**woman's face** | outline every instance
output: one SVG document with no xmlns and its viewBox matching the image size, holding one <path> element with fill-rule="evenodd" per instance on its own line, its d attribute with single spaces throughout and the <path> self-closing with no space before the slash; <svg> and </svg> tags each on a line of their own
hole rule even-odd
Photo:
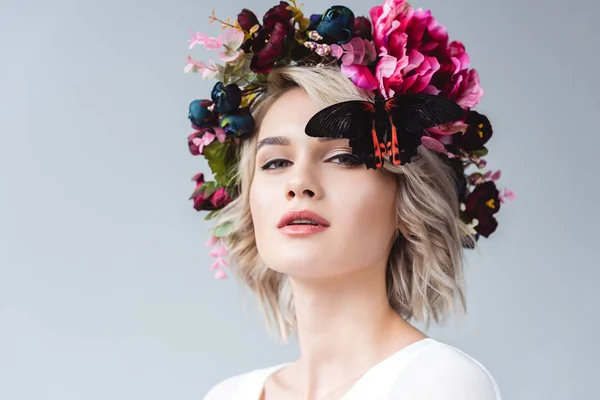
<svg viewBox="0 0 600 400">
<path fill-rule="evenodd" d="M 318 111 L 304 90 L 295 87 L 285 93 L 273 103 L 267 112 L 259 130 L 255 170 L 250 191 L 250 204 L 258 250 L 262 259 L 271 269 L 296 277 L 306 278 L 339 274 L 371 267 L 385 267 L 396 227 L 395 203 L 397 186 L 396 175 L 378 170 L 368 169 L 352 155 L 348 139 L 322 140 L 307 136 L 304 130 L 308 121 Z M 310 233 L 311 226 L 277 227 L 280 220 L 288 211 L 313 211 L 328 221 L 329 227 L 318 228 L 316 233 Z"/>
</svg>

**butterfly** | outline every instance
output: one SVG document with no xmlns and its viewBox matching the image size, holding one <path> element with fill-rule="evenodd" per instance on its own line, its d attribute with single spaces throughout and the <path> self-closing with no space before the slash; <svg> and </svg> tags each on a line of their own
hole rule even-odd
<svg viewBox="0 0 600 400">
<path fill-rule="evenodd" d="M 427 129 L 463 119 L 465 112 L 460 105 L 448 99 L 436 95 L 424 94 L 407 94 L 397 95 L 386 100 L 378 93 L 373 102 L 356 100 L 341 102 L 322 109 L 309 120 L 305 128 L 306 135 L 313 137 L 348 138 L 353 153 L 368 168 L 378 169 L 382 167 L 385 156 L 389 156 L 393 164 L 402 165 L 410 162 L 412 158 L 417 155 L 417 150 Z"/>
</svg>

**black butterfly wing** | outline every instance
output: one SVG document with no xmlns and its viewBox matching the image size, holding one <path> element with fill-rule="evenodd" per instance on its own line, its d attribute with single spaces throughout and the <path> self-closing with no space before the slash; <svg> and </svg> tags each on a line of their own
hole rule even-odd
<svg viewBox="0 0 600 400">
<path fill-rule="evenodd" d="M 308 122 L 305 129 L 307 135 L 313 137 L 325 137 L 355 139 L 369 135 L 373 125 L 373 118 L 375 109 L 373 103 L 365 101 L 346 101 L 326 107 L 315 114 Z"/>
<path fill-rule="evenodd" d="M 392 137 L 385 139 L 393 141 L 392 164 L 404 164 L 410 162 L 412 158 L 418 154 L 417 150 L 421 143 L 425 130 L 443 124 L 460 120 L 464 117 L 465 113 L 461 106 L 454 102 L 440 96 L 425 94 L 405 94 L 388 99 L 385 103 L 385 110 L 390 115 L 392 123 Z"/>
<path fill-rule="evenodd" d="M 350 145 L 354 154 L 369 168 L 374 168 L 374 144 L 372 136 L 374 125 L 374 117 L 375 111 L 374 104 L 366 101 L 359 101 L 353 100 L 335 104 L 325 108 L 316 113 L 308 122 L 304 130 L 308 136 L 315 137 L 346 138 L 350 140 Z"/>
<path fill-rule="evenodd" d="M 422 133 L 425 130 L 433 127 L 463 119 L 465 115 L 465 112 L 460 105 L 453 101 L 436 95 L 424 94 L 405 94 L 388 99 L 385 104 L 385 109 L 392 117 L 392 122 L 400 132 Z"/>
</svg>

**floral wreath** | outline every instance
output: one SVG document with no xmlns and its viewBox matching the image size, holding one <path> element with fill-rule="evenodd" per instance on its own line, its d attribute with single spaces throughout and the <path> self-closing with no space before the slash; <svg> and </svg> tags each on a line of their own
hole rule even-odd
<svg viewBox="0 0 600 400">
<path fill-rule="evenodd" d="M 489 237 L 497 228 L 496 214 L 504 201 L 515 198 L 510 189 L 498 190 L 495 182 L 502 176 L 500 171 L 482 171 L 488 165 L 483 158 L 489 151 L 485 146 L 493 134 L 489 118 L 473 109 L 484 94 L 477 71 L 469 68 L 470 59 L 460 41 L 449 42 L 447 31 L 428 11 L 413 8 L 404 0 L 385 0 L 384 4 L 370 8 L 370 17 L 356 16 L 348 7 L 338 5 L 306 18 L 295 0 L 290 0 L 291 4 L 281 1 L 265 13 L 261 23 L 253 12 L 244 8 L 234 21 L 217 19 L 213 10 L 209 23 L 219 22 L 225 33 L 215 38 L 202 33 L 191 33 L 189 50 L 200 44 L 208 50 L 219 50 L 218 58 L 222 63 L 196 61 L 188 54 L 185 72 L 202 73 L 203 78 L 217 79 L 209 98 L 191 101 L 188 117 L 194 130 L 187 138 L 190 154 L 206 157 L 215 181 L 205 181 L 203 172 L 194 175 L 195 188 L 190 198 L 196 211 L 208 210 L 205 220 L 212 219 L 239 194 L 231 173 L 238 162 L 237 149 L 242 141 L 252 135 L 255 125 L 251 112 L 266 90 L 268 73 L 274 68 L 311 62 L 320 65 L 339 65 L 342 71 L 356 86 L 387 98 L 394 94 L 425 94 L 436 95 L 454 101 L 465 110 L 462 120 L 428 129 L 422 144 L 429 148 L 445 155 L 457 171 L 460 202 L 460 217 L 470 230 L 465 235 Z M 231 232 L 231 223 L 212 227 L 206 246 L 213 247 L 209 254 L 216 259 L 211 268 L 218 280 L 228 277 L 222 267 L 227 266 L 225 240 Z M 472 248 L 475 244 L 466 240 L 463 247 Z M 469 166 L 474 166 L 476 171 L 466 172 Z"/>
</svg>

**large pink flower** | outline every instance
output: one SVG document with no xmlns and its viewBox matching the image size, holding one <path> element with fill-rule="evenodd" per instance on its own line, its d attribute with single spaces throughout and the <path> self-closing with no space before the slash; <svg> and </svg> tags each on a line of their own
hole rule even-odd
<svg viewBox="0 0 600 400">
<path fill-rule="evenodd" d="M 431 14 L 430 10 L 415 9 L 409 8 L 403 18 L 400 22 L 408 36 L 407 48 L 417 50 L 423 54 L 439 58 L 444 56 L 446 52 L 448 44 L 448 35 L 446 30 Z"/>
<path fill-rule="evenodd" d="M 373 27 L 373 41 L 378 52 L 383 46 L 387 46 L 387 38 L 394 22 L 400 14 L 402 14 L 407 5 L 405 0 L 386 0 L 383 5 L 370 8 L 370 15 Z"/>
<path fill-rule="evenodd" d="M 435 72 L 439 70 L 440 65 L 436 57 L 426 56 L 416 50 L 412 50 L 408 57 L 408 63 L 401 71 L 403 78 L 398 83 L 395 79 L 391 79 L 389 83 L 391 88 L 395 91 L 401 93 L 421 93 L 427 90 L 427 93 L 436 94 L 429 86 L 432 77 Z"/>
<path fill-rule="evenodd" d="M 386 0 L 383 5 L 374 7 L 370 11 L 373 27 L 373 39 L 377 51 L 381 59 L 376 71 L 376 75 L 380 81 L 380 90 L 386 97 L 391 94 L 418 93 L 439 94 L 455 101 L 464 108 L 470 108 L 477 104 L 483 93 L 476 70 L 468 70 L 470 59 L 460 41 L 448 44 L 448 35 L 446 29 L 438 23 L 429 10 L 413 9 L 403 0 Z M 391 56 L 402 69 L 395 68 L 390 76 Z"/>
<path fill-rule="evenodd" d="M 444 53 L 447 42 L 447 35 L 445 29 L 438 24 L 429 11 L 407 7 L 405 2 L 401 2 L 397 0 L 387 0 L 383 6 L 373 7 L 370 13 L 373 20 L 374 30 L 374 40 L 381 56 L 393 56 L 403 68 L 395 71 L 391 77 L 383 80 L 383 85 L 387 90 L 382 90 L 385 94 L 396 93 L 427 93 L 436 94 L 440 91 L 430 85 L 431 78 L 440 67 L 438 55 Z"/>
<path fill-rule="evenodd" d="M 441 67 L 432 79 L 432 84 L 436 86 L 440 91 L 440 95 L 455 101 L 465 109 L 474 107 L 484 95 L 484 91 L 480 84 L 478 74 L 475 69 L 468 69 L 470 63 L 470 59 L 462 43 L 458 41 L 453 41 L 448 47 L 444 56 L 440 58 Z"/>
</svg>

